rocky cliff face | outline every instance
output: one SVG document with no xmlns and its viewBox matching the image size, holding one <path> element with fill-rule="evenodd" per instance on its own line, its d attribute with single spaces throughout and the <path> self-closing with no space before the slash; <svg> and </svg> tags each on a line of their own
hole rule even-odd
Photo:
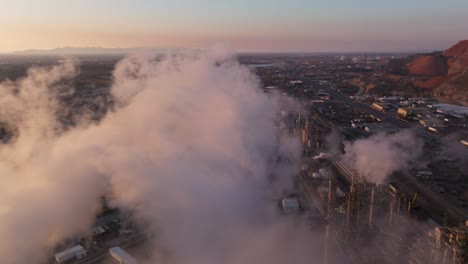
<svg viewBox="0 0 468 264">
<path fill-rule="evenodd" d="M 433 91 L 434 96 L 440 99 L 445 101 L 457 103 L 463 105 L 468 106 L 468 71 L 464 70 L 448 79 L 447 81 L 440 85 L 436 87 Z"/>
<path fill-rule="evenodd" d="M 468 68 L 468 40 L 463 40 L 465 41 L 461 41 L 455 45 L 445 51 L 444 52 L 443 54 L 447 59 L 448 57 L 449 74 L 456 74 L 467 70 Z"/>
<path fill-rule="evenodd" d="M 407 71 L 412 75 L 423 77 L 426 78 L 422 81 L 420 80 L 415 84 L 425 88 L 433 89 L 434 96 L 442 100 L 463 105 L 468 105 L 468 40 L 464 40 L 441 53 L 437 53 L 420 56 L 407 66 Z"/>
</svg>

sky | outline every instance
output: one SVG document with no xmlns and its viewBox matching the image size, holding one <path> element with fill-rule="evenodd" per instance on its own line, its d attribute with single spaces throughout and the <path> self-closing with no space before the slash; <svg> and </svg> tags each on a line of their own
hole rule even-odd
<svg viewBox="0 0 468 264">
<path fill-rule="evenodd" d="M 227 43 L 239 51 L 307 51 L 316 52 L 339 51 L 428 51 L 445 49 L 463 39 L 468 39 L 468 0 L 394 0 L 390 1 L 372 0 L 288 0 L 170 0 L 14 0 L 0 0 L 0 52 L 7 52 L 29 49 L 50 49 L 58 47 L 149 47 L 172 48 L 205 48 L 216 43 Z"/>
</svg>

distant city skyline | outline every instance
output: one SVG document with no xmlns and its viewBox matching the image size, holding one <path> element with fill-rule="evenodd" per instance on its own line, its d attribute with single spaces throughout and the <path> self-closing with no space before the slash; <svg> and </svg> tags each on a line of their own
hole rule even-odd
<svg viewBox="0 0 468 264">
<path fill-rule="evenodd" d="M 278 1 L 279 0 L 234 1 L 199 0 L 195 1 L 106 0 L 94 1 L 90 0 L 72 1 L 50 0 L 37 1 L 18 0 L 1 3 L 0 15 L 1 53 L 32 49 L 51 49 L 59 47 L 94 47 L 117 48 L 140 47 L 171 48 L 188 48 L 203 49 L 220 42 L 227 43 L 240 52 L 361 52 L 404 51 L 428 51 L 445 49 L 463 39 L 468 39 L 468 17 L 465 12 L 468 8 L 468 1 L 458 0 L 436 1 L 432 0 L 392 1 L 379 1 L 363 0 L 358 2 L 343 0 L 328 1 L 304 0 Z"/>
</svg>

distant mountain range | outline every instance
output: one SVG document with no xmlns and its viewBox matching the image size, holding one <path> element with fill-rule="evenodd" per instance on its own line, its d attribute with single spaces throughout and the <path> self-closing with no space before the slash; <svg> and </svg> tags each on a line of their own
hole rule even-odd
<svg viewBox="0 0 468 264">
<path fill-rule="evenodd" d="M 439 98 L 448 101 L 464 105 L 468 105 L 468 40 L 463 40 L 446 50 L 442 52 L 427 54 L 419 56 L 407 66 L 408 73 L 415 76 L 419 76 L 423 79 L 416 82 L 415 84 L 421 87 L 431 89 L 434 95 Z"/>
<path fill-rule="evenodd" d="M 114 48 L 92 47 L 62 47 L 48 50 L 28 49 L 30 50 L 16 51 L 12 52 L 12 54 L 19 55 L 123 55 L 133 53 L 155 53 L 178 52 L 187 50 L 185 49 L 175 49 L 161 48 L 143 47 L 121 48 Z"/>
</svg>

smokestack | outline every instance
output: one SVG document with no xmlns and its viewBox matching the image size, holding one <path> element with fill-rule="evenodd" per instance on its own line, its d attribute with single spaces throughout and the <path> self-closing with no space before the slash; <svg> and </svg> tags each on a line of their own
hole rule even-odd
<svg viewBox="0 0 468 264">
<path fill-rule="evenodd" d="M 330 224 L 328 221 L 325 227 L 325 242 L 324 251 L 323 264 L 328 264 L 330 262 L 329 259 L 329 252 L 328 252 L 330 247 L 329 246 L 330 241 L 329 238 L 330 228 Z"/>
<path fill-rule="evenodd" d="M 328 215 L 327 217 L 328 221 L 331 221 L 333 217 L 335 206 L 336 187 L 334 183 L 334 181 L 331 174 L 330 173 L 329 179 L 328 198 L 328 206 L 327 211 Z"/>
<path fill-rule="evenodd" d="M 372 186 L 371 193 L 370 201 L 369 218 L 369 227 L 372 227 L 373 223 L 373 218 L 374 204 L 375 188 L 375 186 Z"/>
<path fill-rule="evenodd" d="M 351 180 L 350 193 L 354 192 L 355 188 L 355 183 L 357 176 L 357 171 L 355 170 L 353 170 L 353 174 Z"/>
<path fill-rule="evenodd" d="M 392 193 L 391 196 L 392 196 L 390 204 L 389 219 L 389 224 L 390 226 L 393 222 L 393 216 L 395 208 L 396 198 L 397 193 L 396 195 L 396 193 Z"/>
<path fill-rule="evenodd" d="M 302 123 L 301 112 L 299 112 L 298 116 L 297 125 L 296 123 L 297 127 L 296 125 L 297 130 L 300 130 L 301 126 L 302 128 Z"/>
<path fill-rule="evenodd" d="M 411 211 L 412 205 L 412 201 L 410 200 L 408 200 L 407 206 L 408 204 L 407 211 L 407 215 L 408 217 Z"/>
<path fill-rule="evenodd" d="M 328 264 L 329 262 L 329 258 L 330 240 L 329 235 L 330 237 L 330 227 L 333 222 L 333 218 L 335 207 L 336 186 L 335 186 L 332 173 L 329 176 L 328 200 L 327 215 L 327 223 L 325 227 L 325 242 L 324 255 L 323 262 L 324 264 Z"/>
</svg>

